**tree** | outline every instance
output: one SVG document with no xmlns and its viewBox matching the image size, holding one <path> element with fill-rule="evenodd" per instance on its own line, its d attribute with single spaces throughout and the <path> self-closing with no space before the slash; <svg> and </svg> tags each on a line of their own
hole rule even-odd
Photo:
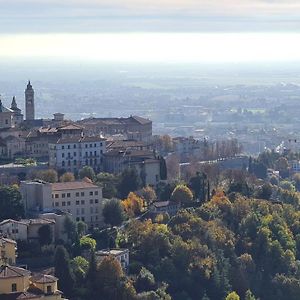
<svg viewBox="0 0 300 300">
<path fill-rule="evenodd" d="M 60 182 L 70 182 L 75 181 L 75 177 L 73 173 L 71 172 L 67 172 L 65 173 L 61 176 L 60 177 Z"/>
<path fill-rule="evenodd" d="M 82 250 L 90 250 L 95 251 L 97 243 L 96 244 L 96 240 L 90 237 L 86 236 L 85 236 L 81 238 L 80 239 L 80 246 Z"/>
<path fill-rule="evenodd" d="M 86 233 L 87 229 L 87 224 L 82 221 L 78 221 L 76 225 L 77 225 L 77 232 L 79 236 L 80 237 L 81 237 Z"/>
<path fill-rule="evenodd" d="M 123 205 L 125 211 L 129 217 L 133 217 L 137 215 L 141 214 L 142 211 L 144 206 L 144 202 L 142 198 L 139 197 L 139 196 L 132 192 L 131 191 L 128 195 L 128 197 L 122 201 L 122 205 Z"/>
<path fill-rule="evenodd" d="M 68 253 L 64 247 L 60 245 L 61 246 L 57 246 L 55 253 L 54 262 L 55 272 L 55 276 L 59 279 L 58 284 L 59 289 L 61 290 L 68 296 L 72 295 L 72 293 L 74 286 L 74 276 L 71 269 L 70 263 L 70 259 Z"/>
<path fill-rule="evenodd" d="M 240 300 L 240 299 L 239 295 L 235 292 L 234 291 L 230 293 L 229 293 L 226 298 L 225 300 Z"/>
<path fill-rule="evenodd" d="M 72 220 L 73 219 L 69 216 L 67 216 L 64 222 L 64 226 L 65 232 L 66 233 L 69 240 L 70 241 L 73 243 L 77 238 L 77 229 L 76 222 Z"/>
<path fill-rule="evenodd" d="M 24 207 L 22 202 L 22 198 L 17 186 L 13 185 L 14 186 L 0 186 L 0 221 L 6 219 L 19 219 L 23 217 L 24 215 Z"/>
<path fill-rule="evenodd" d="M 155 190 L 150 186 L 147 186 L 143 188 L 139 193 L 140 196 L 144 199 L 147 204 L 150 204 L 154 202 L 157 198 Z"/>
<path fill-rule="evenodd" d="M 141 180 L 135 168 L 128 168 L 124 170 L 120 176 L 120 181 L 118 185 L 118 191 L 121 199 L 123 199 L 127 197 L 129 193 L 130 192 L 137 191 L 141 184 Z"/>
<path fill-rule="evenodd" d="M 255 296 L 254 296 L 250 290 L 247 290 L 245 296 L 245 300 L 256 300 Z"/>
<path fill-rule="evenodd" d="M 94 172 L 93 168 L 92 168 L 89 166 L 84 166 L 79 172 L 79 177 L 82 179 L 86 177 L 90 179 L 90 180 L 94 180 L 95 176 L 95 172 Z"/>
<path fill-rule="evenodd" d="M 180 184 L 181 185 L 177 185 L 175 189 L 173 191 L 171 196 L 171 200 L 178 203 L 183 203 L 185 204 L 191 202 L 193 198 L 193 195 L 191 191 L 187 186 Z"/>
<path fill-rule="evenodd" d="M 160 176 L 161 180 L 167 180 L 167 167 L 165 159 L 162 157 L 160 157 Z"/>
<path fill-rule="evenodd" d="M 42 171 L 41 171 L 37 173 L 37 178 L 50 183 L 54 183 L 58 181 L 58 174 L 55 170 L 51 169 L 46 170 Z"/>
<path fill-rule="evenodd" d="M 143 267 L 142 268 L 139 273 L 136 280 L 135 285 L 137 292 L 149 291 L 154 289 L 155 287 L 155 279 L 153 275 L 150 271 Z"/>
<path fill-rule="evenodd" d="M 109 199 L 113 198 L 117 196 L 117 191 L 118 177 L 113 174 L 107 173 L 99 173 L 96 177 L 96 183 L 102 186 L 103 187 L 102 194 L 103 192 L 103 197 Z"/>
<path fill-rule="evenodd" d="M 52 233 L 51 229 L 49 225 L 42 225 L 38 230 L 39 241 L 41 246 L 51 244 L 52 240 Z"/>
<path fill-rule="evenodd" d="M 279 185 L 280 187 L 281 188 L 287 190 L 291 192 L 294 192 L 295 191 L 295 187 L 290 181 L 284 180 L 285 181 L 281 181 Z"/>
<path fill-rule="evenodd" d="M 71 260 L 71 265 L 72 271 L 75 277 L 77 286 L 82 284 L 86 277 L 89 269 L 89 263 L 86 259 L 81 256 L 78 256 Z"/>
<path fill-rule="evenodd" d="M 104 206 L 102 213 L 104 218 L 104 222 L 112 227 L 121 225 L 124 219 L 124 214 L 122 205 L 120 201 L 116 199 L 112 199 L 112 200 L 107 201 Z"/>
</svg>

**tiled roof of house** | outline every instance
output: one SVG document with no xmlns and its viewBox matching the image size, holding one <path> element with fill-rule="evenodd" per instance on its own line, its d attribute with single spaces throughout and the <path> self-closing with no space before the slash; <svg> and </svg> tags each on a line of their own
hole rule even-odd
<svg viewBox="0 0 300 300">
<path fill-rule="evenodd" d="M 84 180 L 82 181 L 65 182 L 53 183 L 52 184 L 52 191 L 56 191 L 71 190 L 78 189 L 95 188 L 99 188 L 98 186 L 90 182 Z"/>
<path fill-rule="evenodd" d="M 27 300 L 36 299 L 40 299 L 40 295 L 38 295 L 25 291 L 27 292 L 22 292 L 6 294 L 0 294 L 0 300 Z"/>
<path fill-rule="evenodd" d="M 45 284 L 46 283 L 53 283 L 59 280 L 55 277 L 51 275 L 41 274 L 37 274 L 39 275 L 36 275 L 31 278 L 32 282 L 37 283 L 41 283 Z"/>
<path fill-rule="evenodd" d="M 31 272 L 25 269 L 13 266 L 6 265 L 2 265 L 0 268 L 0 279 L 3 278 L 10 278 L 19 277 L 28 276 L 32 273 Z"/>
<path fill-rule="evenodd" d="M 4 225 L 11 222 L 14 223 L 20 224 L 27 225 L 26 223 L 19 221 L 11 219 L 7 219 L 3 220 L 1 223 L 0 221 L 0 226 L 3 225 Z"/>
<path fill-rule="evenodd" d="M 36 219 L 22 219 L 21 222 L 29 225 L 46 225 L 55 224 L 55 220 L 51 219 L 42 218 L 38 218 Z"/>
</svg>

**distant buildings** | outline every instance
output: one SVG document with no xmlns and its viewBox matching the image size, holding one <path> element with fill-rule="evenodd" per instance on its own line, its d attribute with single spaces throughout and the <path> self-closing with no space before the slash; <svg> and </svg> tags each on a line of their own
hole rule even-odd
<svg viewBox="0 0 300 300">
<path fill-rule="evenodd" d="M 98 171 L 103 170 L 103 156 L 106 151 L 106 139 L 99 136 L 93 136 L 89 137 L 83 136 L 84 137 L 62 138 L 54 143 L 49 143 L 49 166 L 53 168 L 58 169 L 75 172 L 77 172 L 85 166 L 89 166 Z"/>
<path fill-rule="evenodd" d="M 97 251 L 95 253 L 97 263 L 101 263 L 101 262 L 105 257 L 112 256 L 117 259 L 120 263 L 123 269 L 126 271 L 128 270 L 129 262 L 129 250 L 127 249 L 105 249 Z"/>
</svg>

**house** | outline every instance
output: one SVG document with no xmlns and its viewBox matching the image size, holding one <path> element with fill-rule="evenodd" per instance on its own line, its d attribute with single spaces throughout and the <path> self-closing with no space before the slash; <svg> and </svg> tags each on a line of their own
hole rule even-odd
<svg viewBox="0 0 300 300">
<path fill-rule="evenodd" d="M 97 263 L 101 263 L 101 262 L 105 257 L 112 256 L 117 259 L 120 263 L 122 267 L 125 271 L 127 271 L 129 264 L 129 250 L 127 249 L 103 249 L 95 252 L 96 260 Z"/>
<path fill-rule="evenodd" d="M 17 246 L 16 248 L 17 243 L 13 240 L 7 238 L 1 237 L 0 238 L 0 267 L 2 264 L 6 264 L 15 265 L 16 263 L 16 252 Z M 1 287 L 1 282 L 0 285 Z"/>
<path fill-rule="evenodd" d="M 103 162 L 103 155 L 106 151 L 106 139 L 100 136 L 88 136 L 76 137 L 72 137 L 62 138 L 58 140 L 54 143 L 49 143 L 49 166 L 56 169 L 60 170 L 64 170 L 73 172 L 77 172 L 85 166 L 89 166 L 98 171 L 102 170 Z"/>
<path fill-rule="evenodd" d="M 180 208 L 180 204 L 170 201 L 161 201 L 159 202 L 154 202 L 152 206 L 151 212 L 154 214 L 160 214 L 167 213 L 171 216 L 175 215 L 178 211 Z"/>
<path fill-rule="evenodd" d="M 48 300 L 68 299 L 62 298 L 62 292 L 58 290 L 57 285 L 58 279 L 51 275 L 46 275 L 42 274 L 34 276 L 33 277 L 30 271 L 22 268 L 5 264 L 5 265 L 0 266 L 0 300 L 19 300 L 23 299 Z"/>
<path fill-rule="evenodd" d="M 13 240 L 18 240 L 27 241 L 28 237 L 28 224 L 25 222 L 9 219 L 7 219 L 0 222 L 0 234 Z"/>
</svg>

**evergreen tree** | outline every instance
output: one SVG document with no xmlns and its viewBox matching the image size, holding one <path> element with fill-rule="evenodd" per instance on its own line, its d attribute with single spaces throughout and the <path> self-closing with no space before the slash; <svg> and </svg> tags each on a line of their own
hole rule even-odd
<svg viewBox="0 0 300 300">
<path fill-rule="evenodd" d="M 139 189 L 141 182 L 140 176 L 138 174 L 136 169 L 134 168 L 129 168 L 124 170 L 120 176 L 120 181 L 118 185 L 118 189 L 119 195 L 121 199 L 125 199 L 128 196 L 129 192 L 133 192 Z"/>
<path fill-rule="evenodd" d="M 72 295 L 72 293 L 74 286 L 74 276 L 71 269 L 70 263 L 70 259 L 68 253 L 65 248 L 61 245 L 57 247 L 55 253 L 54 262 L 55 272 L 55 276 L 59 279 L 58 284 L 60 290 L 61 290 L 68 296 Z"/>
</svg>

